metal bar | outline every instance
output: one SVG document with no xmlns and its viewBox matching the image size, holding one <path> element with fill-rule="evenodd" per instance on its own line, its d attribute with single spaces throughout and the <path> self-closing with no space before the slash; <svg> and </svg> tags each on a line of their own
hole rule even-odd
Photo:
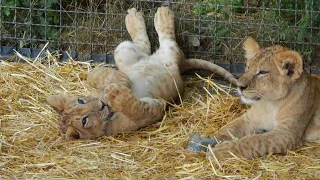
<svg viewBox="0 0 320 180">
<path fill-rule="evenodd" d="M 278 10 L 278 16 L 281 17 L 281 0 L 278 1 L 278 7 L 279 5 Z M 280 43 L 280 38 L 281 40 L 280 34 L 279 32 L 278 35 L 278 43 Z"/>
<path fill-rule="evenodd" d="M 235 6 L 229 5 L 226 7 L 231 8 L 245 9 L 252 10 L 262 10 L 264 9 L 260 7 L 242 6 Z M 172 1 L 169 3 L 173 4 L 184 5 L 182 4 L 191 5 L 209 5 L 205 3 L 192 3 L 174 2 Z M 27 10 L 30 8 L 23 7 L 7 6 L 3 6 L 1 7 L 16 9 L 23 9 Z M 278 8 L 267 8 L 266 6 L 265 10 L 273 10 L 275 11 L 280 9 Z M 78 13 L 89 14 L 95 12 L 79 11 L 78 12 Z M 308 11 L 295 9 L 295 11 L 300 12 L 310 12 L 311 10 L 306 10 Z M 291 12 L 294 10 L 290 9 L 281 9 L 281 11 L 286 11 Z M 71 13 L 75 13 L 75 11 L 68 10 L 64 10 L 64 12 Z M 159 3 L 159 2 L 163 3 L 163 1 L 161 1 L 151 0 L 152 3 Z M 43 8 L 34 8 L 34 10 L 46 10 Z M 319 13 L 320 11 L 320 10 L 313 10 L 315 13 Z M 54 12 L 59 12 L 59 10 L 48 10 Z M 222 7 L 225 5 L 217 5 L 217 7 Z M 99 13 L 97 14 L 102 14 L 103 16 L 103 13 Z M 210 4 L 213 5 L 215 4 Z M 245 0 L 247 1 L 249 0 Z"/>
<path fill-rule="evenodd" d="M 30 6 L 29 13 L 29 36 L 30 38 L 29 43 L 31 47 L 33 34 L 32 31 L 32 20 L 33 22 L 32 18 L 33 10 L 32 12 L 32 7 L 33 5 L 31 0 L 29 2 Z M 22 48 L 21 46 L 20 48 Z"/>
<path fill-rule="evenodd" d="M 0 0 L 0 27 L 3 27 L 2 22 L 3 17 L 2 14 L 2 7 L 3 9 L 2 4 L 2 0 Z M 2 44 L 2 28 L 0 28 L 0 47 Z M 1 54 L 1 50 L 0 48 L 0 52 Z"/>
<path fill-rule="evenodd" d="M 201 45 L 197 47 L 193 47 L 186 45 L 181 46 L 182 50 L 189 56 L 200 58 L 215 59 L 217 63 L 221 61 L 230 63 L 231 70 L 235 70 L 235 65 L 239 56 L 243 61 L 240 49 L 237 42 L 241 42 L 246 35 L 254 36 L 259 42 L 268 44 L 277 43 L 284 44 L 298 51 L 311 52 L 315 46 L 319 46 L 320 42 L 316 38 L 320 29 L 317 22 L 311 22 L 320 12 L 319 8 L 313 6 L 317 5 L 317 1 L 313 0 L 309 0 L 301 1 L 297 0 L 290 2 L 280 0 L 276 0 L 276 4 L 270 5 L 269 1 L 255 1 L 245 0 L 239 5 L 237 0 L 224 1 L 218 0 L 185 2 L 188 0 L 182 0 L 176 1 L 170 0 L 166 1 L 160 0 L 132 0 L 124 2 L 120 0 L 75 1 L 70 5 L 62 4 L 62 0 L 56 1 L 55 6 L 47 7 L 48 0 L 34 1 L 26 1 L 21 5 L 17 5 L 18 0 L 14 0 L 15 5 L 9 6 L 2 0 L 0 0 L 0 21 L 1 27 L 10 27 L 12 32 L 4 34 L 4 29 L 0 27 L 0 41 L 1 45 L 15 45 L 18 50 L 20 41 L 23 47 L 28 48 L 37 44 L 48 42 L 59 45 L 53 48 L 62 48 L 71 47 L 78 52 L 83 51 L 91 54 L 104 52 L 106 55 L 120 42 L 127 38 L 125 28 L 123 25 L 127 7 L 131 7 L 134 3 L 138 9 L 142 9 L 148 12 L 147 18 L 153 18 L 157 7 L 164 4 L 169 5 L 175 12 L 176 23 L 180 23 L 183 31 L 177 35 L 179 43 L 186 43 L 190 37 L 199 39 Z M 307 24 L 307 34 L 304 41 L 297 37 L 299 30 L 304 28 Z M 293 33 L 286 39 L 281 33 L 284 28 Z M 8 19 L 3 13 L 3 8 L 7 8 L 13 14 Z M 285 21 L 285 14 L 291 14 L 290 20 L 286 25 L 276 20 Z M 310 62 L 310 67 L 315 65 L 317 59 L 316 53 L 312 51 L 312 57 L 316 58 Z M 51 39 L 51 29 L 60 36 L 53 39 Z M 60 22 L 51 23 L 52 13 Z M 194 14 L 193 9 L 197 7 L 201 9 L 200 14 Z M 44 20 L 39 21 L 37 12 L 44 15 Z M 308 15 L 308 24 L 299 23 Z M 157 35 L 153 28 L 147 28 L 152 30 L 148 33 L 152 35 Z M 36 31 L 43 28 L 45 33 Z M 155 24 L 147 22 L 149 27 Z M 110 17 L 115 17 L 118 24 Z M 222 48 L 222 44 L 225 44 L 226 50 Z M 45 6 L 39 4 L 44 1 Z M 228 31 L 225 33 L 220 33 L 224 30 Z M 155 41 L 154 36 L 150 40 Z M 238 26 L 242 29 L 237 31 Z M 272 16 L 265 13 L 270 12 Z M 273 31 L 276 34 L 270 35 Z M 228 14 L 224 18 L 224 13 Z M 26 17 L 21 17 L 22 13 Z M 285 2 L 292 5 L 288 6 Z M 25 36 L 22 32 L 26 32 Z M 154 50 L 155 46 L 151 48 Z"/>
<path fill-rule="evenodd" d="M 310 37 L 313 37 L 313 14 L 314 0 L 311 1 L 311 5 L 310 10 L 311 8 L 310 17 Z M 309 51 L 311 54 L 312 50 L 312 45 L 311 45 L 313 41 L 313 38 L 309 38 Z M 312 71 L 313 62 L 311 58 L 311 60 L 307 62 L 309 62 L 309 73 L 313 72 Z"/>
<path fill-rule="evenodd" d="M 107 4 L 108 6 L 108 0 L 106 0 L 106 2 L 104 6 L 105 12 L 105 25 L 106 27 L 104 27 L 104 34 L 105 38 L 104 42 L 105 46 L 105 49 L 104 49 L 106 57 L 108 57 L 108 53 L 106 48 L 108 44 L 107 45 L 108 29 L 107 30 L 108 20 L 108 9 Z M 106 59 L 106 63 L 108 63 L 108 59 Z"/>
<path fill-rule="evenodd" d="M 90 55 L 92 55 L 93 47 L 93 34 L 92 32 L 93 28 L 93 24 L 94 24 L 92 20 L 92 14 L 94 13 L 90 13 L 89 16 L 89 20 L 90 24 L 89 27 L 90 25 L 89 30 L 89 34 L 90 50 L 89 48 Z M 89 8 L 90 12 L 93 12 L 93 8 L 92 5 L 93 1 L 92 0 L 88 1 L 90 2 Z"/>
<path fill-rule="evenodd" d="M 59 38 L 58 47 L 61 47 L 62 43 L 62 11 L 63 9 L 62 4 L 62 0 L 59 0 L 59 22 L 60 20 L 59 25 Z"/>
<path fill-rule="evenodd" d="M 48 12 L 47 7 L 47 0 L 45 0 L 45 6 L 44 4 L 45 10 L 44 9 L 45 17 L 45 35 L 44 39 L 46 42 L 47 38 L 47 24 L 48 26 L 47 17 L 47 10 Z"/>
<path fill-rule="evenodd" d="M 75 51 L 79 50 L 78 49 L 78 43 L 79 45 L 78 38 L 78 10 L 77 12 L 78 8 L 77 8 L 78 6 L 77 1 L 75 1 L 75 19 L 73 23 L 73 27 L 71 28 L 74 28 L 75 32 Z"/>
<path fill-rule="evenodd" d="M 2 21 L 3 23 L 8 24 L 9 24 L 28 25 L 29 23 L 14 22 L 8 21 Z M 264 24 L 265 26 L 274 27 L 281 27 L 281 25 L 277 24 Z M 90 30 L 91 29 L 90 27 L 82 26 L 77 26 L 77 28 L 82 29 Z M 256 25 L 260 25 L 260 23 L 250 22 L 249 22 L 246 24 L 255 26 Z M 184 19 L 184 21 L 192 21 L 196 22 L 200 19 Z M 235 21 L 231 22 L 234 26 L 234 24 L 240 25 L 245 23 L 241 22 L 233 22 Z M 61 27 L 66 28 L 74 28 L 74 26 L 62 25 L 61 26 Z M 60 25 L 47 25 L 47 27 L 60 27 Z M 105 28 L 96 28 L 92 27 L 92 30 L 102 30 Z M 201 22 L 212 22 L 212 20 L 203 20 L 202 18 Z M 300 26 L 287 26 L 290 28 L 298 28 L 302 26 Z M 31 24 L 37 26 L 42 26 L 44 27 L 46 25 L 40 24 Z M 320 27 L 312 27 L 312 29 L 316 30 L 320 30 Z M 216 22 L 220 23 L 221 22 L 227 22 L 225 21 L 220 21 L 218 20 L 214 22 Z M 116 29 L 112 29 L 111 27 L 111 30 L 118 30 Z M 122 32 L 123 30 L 123 29 L 121 30 Z M 197 25 L 196 27 L 198 27 Z M 205 28 L 204 26 L 203 28 Z M 120 30 L 118 31 L 120 32 Z"/>
<path fill-rule="evenodd" d="M 16 8 L 17 4 L 17 0 L 15 0 L 15 4 L 14 15 L 14 20 L 12 21 L 16 22 L 17 12 L 17 6 Z M 14 37 L 17 38 L 17 24 L 15 24 L 14 27 Z M 18 48 L 18 44 L 16 42 L 16 48 Z"/>
<path fill-rule="evenodd" d="M 48 40 L 33 38 L 27 38 L 9 37 L 1 37 L 4 39 L 18 40 L 22 40 L 24 39 L 28 41 L 32 39 L 33 40 L 37 41 L 41 41 L 46 42 L 44 41 L 53 42 L 60 42 L 58 41 L 52 40 Z M 310 42 L 305 42 L 283 41 L 279 41 L 280 45 L 281 44 L 293 44 L 308 45 L 309 43 Z M 243 40 L 243 38 L 225 37 L 215 37 L 218 39 L 223 39 L 227 40 L 231 38 L 234 40 Z M 63 43 L 74 43 L 85 45 L 83 44 L 90 45 L 90 43 L 79 42 L 61 41 Z M 278 41 L 266 40 L 259 40 L 259 42 L 264 42 L 271 43 L 278 42 Z M 203 38 L 213 38 L 216 36 L 200 36 Z M 315 42 L 311 42 L 310 45 L 320 45 L 320 43 Z M 183 36 L 190 37 L 195 37 L 193 36 L 199 37 L 196 35 L 187 35 L 187 34 Z M 115 31 L 118 32 L 118 31 L 119 30 Z M 99 42 L 98 45 L 100 45 Z M 101 45 L 103 45 L 102 43 Z"/>
</svg>

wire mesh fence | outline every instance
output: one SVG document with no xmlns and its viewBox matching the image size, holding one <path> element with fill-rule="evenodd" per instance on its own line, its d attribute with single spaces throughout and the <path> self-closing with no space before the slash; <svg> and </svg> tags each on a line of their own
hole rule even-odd
<svg viewBox="0 0 320 180">
<path fill-rule="evenodd" d="M 229 70 L 233 72 L 243 71 L 243 66 L 237 66 L 244 62 L 242 46 L 242 42 L 245 37 L 251 36 L 258 40 L 262 45 L 281 44 L 300 52 L 304 57 L 306 68 L 310 73 L 320 71 L 320 1 L 314 0 L 201 0 L 87 0 L 0 0 L 0 56 L 10 56 L 15 49 L 32 58 L 49 42 L 48 49 L 62 55 L 65 59 L 69 55 L 75 58 L 85 60 L 92 59 L 112 64 L 112 52 L 121 41 L 128 40 L 129 36 L 125 29 L 124 20 L 128 8 L 135 7 L 144 12 L 148 31 L 153 50 L 158 46 L 157 37 L 153 24 L 153 17 L 158 6 L 167 5 L 175 12 L 177 40 L 187 58 L 203 58 L 225 66 Z"/>
</svg>

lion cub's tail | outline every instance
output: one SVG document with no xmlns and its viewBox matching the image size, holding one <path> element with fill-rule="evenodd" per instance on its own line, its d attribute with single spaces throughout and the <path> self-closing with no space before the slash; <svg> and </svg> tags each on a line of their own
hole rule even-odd
<svg viewBox="0 0 320 180">
<path fill-rule="evenodd" d="M 187 59 L 182 63 L 181 70 L 180 68 L 181 73 L 185 72 L 189 70 L 193 70 L 197 69 L 204 70 L 214 73 L 215 73 L 223 77 L 228 80 L 228 81 L 234 85 L 237 85 L 238 80 L 228 71 L 225 69 L 211 62 L 205 61 L 207 60 L 197 59 Z"/>
</svg>

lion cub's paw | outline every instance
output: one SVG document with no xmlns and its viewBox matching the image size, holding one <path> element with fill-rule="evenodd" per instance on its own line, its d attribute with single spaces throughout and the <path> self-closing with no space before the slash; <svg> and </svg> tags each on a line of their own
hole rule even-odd
<svg viewBox="0 0 320 180">
<path fill-rule="evenodd" d="M 130 106 L 132 99 L 133 101 L 135 97 L 131 94 L 131 90 L 127 87 L 121 84 L 113 83 L 111 84 L 109 84 L 105 89 L 105 98 L 109 106 L 111 107 L 112 111 L 119 112 L 123 112 L 126 107 Z"/>
<path fill-rule="evenodd" d="M 163 38 L 175 38 L 174 25 L 174 15 L 172 11 L 167 7 L 159 7 L 155 15 L 154 21 L 155 27 L 160 39 Z"/>
<path fill-rule="evenodd" d="M 146 30 L 145 22 L 143 17 L 143 13 L 142 12 L 138 12 L 135 8 L 132 8 L 128 10 L 128 14 L 126 16 L 125 21 L 126 27 L 128 32 L 132 38 L 133 39 L 134 39 L 140 35 L 146 36 L 147 35 Z"/>
<path fill-rule="evenodd" d="M 211 145 L 213 147 L 217 144 L 216 140 L 212 138 L 203 138 L 197 133 L 192 135 L 191 135 L 188 146 L 187 147 L 187 151 L 192 152 L 206 152 L 207 150 L 208 145 Z"/>
<path fill-rule="evenodd" d="M 235 149 L 232 141 L 224 141 L 226 142 L 221 142 L 223 143 L 218 144 L 213 148 L 213 152 L 215 156 L 219 159 L 231 158 L 238 155 L 238 153 L 237 155 L 235 151 L 234 153 L 234 149 Z"/>
</svg>

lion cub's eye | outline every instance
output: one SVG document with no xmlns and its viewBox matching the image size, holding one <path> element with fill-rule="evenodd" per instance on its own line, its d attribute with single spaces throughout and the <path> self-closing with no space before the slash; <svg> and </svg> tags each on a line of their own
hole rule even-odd
<svg viewBox="0 0 320 180">
<path fill-rule="evenodd" d="M 84 128 L 88 123 L 88 119 L 89 121 L 88 116 L 87 116 L 82 119 L 82 124 Z"/>
<path fill-rule="evenodd" d="M 265 75 L 269 73 L 269 71 L 265 71 L 261 70 L 262 71 L 259 71 L 258 75 Z"/>
<path fill-rule="evenodd" d="M 77 100 L 79 104 L 86 104 L 86 101 L 83 99 L 80 98 Z"/>
</svg>

